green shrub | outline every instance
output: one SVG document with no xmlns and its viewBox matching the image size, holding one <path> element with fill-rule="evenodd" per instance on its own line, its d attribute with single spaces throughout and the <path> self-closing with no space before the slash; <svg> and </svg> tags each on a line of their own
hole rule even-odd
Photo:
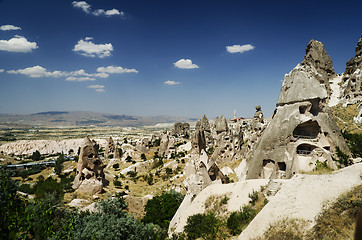
<svg viewBox="0 0 362 240">
<path fill-rule="evenodd" d="M 59 176 L 61 175 L 63 168 L 63 163 L 65 162 L 64 155 L 62 152 L 57 159 L 55 161 L 54 172 Z"/>
<path fill-rule="evenodd" d="M 137 239 L 141 240 L 146 239 L 156 239 L 157 229 L 151 224 L 144 224 L 139 222 L 125 212 L 127 205 L 121 197 L 117 197 L 115 198 L 102 201 L 95 207 L 99 210 L 92 214 L 88 213 L 78 215 L 75 220 L 74 230 L 72 234 L 72 239 L 78 240 L 89 239 L 100 239 L 104 240 L 123 239 Z"/>
<path fill-rule="evenodd" d="M 34 152 L 33 153 L 31 158 L 33 159 L 31 160 L 38 161 L 41 159 L 41 155 L 39 151 L 37 150 Z"/>
<path fill-rule="evenodd" d="M 160 195 L 154 197 L 148 201 L 145 207 L 145 211 L 146 213 L 142 221 L 146 223 L 153 223 L 158 225 L 162 228 L 167 230 L 169 223 L 176 212 L 184 197 L 183 195 L 173 190 L 169 192 L 164 192 Z"/>
<path fill-rule="evenodd" d="M 113 164 L 113 168 L 116 169 L 120 168 L 119 167 L 119 163 L 115 163 L 117 164 Z"/>
<path fill-rule="evenodd" d="M 203 214 L 199 214 L 193 215 L 188 217 L 186 226 L 184 227 L 184 231 L 187 235 L 187 239 L 195 239 L 199 238 L 208 239 L 216 239 L 218 234 L 219 228 L 221 224 L 220 220 L 216 218 L 215 214 L 211 212 L 212 213 Z"/>
<path fill-rule="evenodd" d="M 37 182 L 35 186 L 36 190 L 35 193 L 35 197 L 38 199 L 42 199 L 46 197 L 46 195 L 51 194 L 52 194 L 55 196 L 55 200 L 60 202 L 63 199 L 64 193 L 63 187 L 61 183 L 59 183 L 54 179 L 53 179 L 50 177 L 45 180 L 41 179 Z"/>
<path fill-rule="evenodd" d="M 127 161 L 125 162 L 131 162 L 132 158 L 130 155 L 128 155 L 125 160 Z"/>
<path fill-rule="evenodd" d="M 121 188 L 122 184 L 119 180 L 115 179 L 113 182 L 115 186 L 115 187 L 120 188 Z"/>
<path fill-rule="evenodd" d="M 244 205 L 240 211 L 232 212 L 228 219 L 227 220 L 227 227 L 231 230 L 231 234 L 233 235 L 237 235 L 241 233 L 244 227 L 246 227 L 252 220 L 256 215 L 257 211 L 249 206 L 248 205 Z"/>
<path fill-rule="evenodd" d="M 141 159 L 144 160 L 146 160 L 146 157 L 144 153 L 141 154 Z"/>
<path fill-rule="evenodd" d="M 253 190 L 253 192 L 248 195 L 251 200 L 248 202 L 250 203 L 254 206 L 256 202 L 259 198 L 258 193 L 257 191 Z"/>
<path fill-rule="evenodd" d="M 19 186 L 19 191 L 30 194 L 34 194 L 36 189 L 34 188 L 36 187 L 31 187 L 30 184 L 23 184 Z"/>
<path fill-rule="evenodd" d="M 362 157 L 362 134 L 353 134 L 349 133 L 346 131 L 345 130 L 342 134 L 343 136 L 346 140 L 348 146 L 354 158 L 355 157 Z"/>
</svg>

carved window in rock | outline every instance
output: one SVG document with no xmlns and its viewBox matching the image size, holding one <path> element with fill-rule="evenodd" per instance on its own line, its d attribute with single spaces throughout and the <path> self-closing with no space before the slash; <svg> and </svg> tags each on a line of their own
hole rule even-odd
<svg viewBox="0 0 362 240">
<path fill-rule="evenodd" d="M 320 131 L 320 127 L 317 121 L 313 121 L 311 120 L 300 124 L 294 129 L 293 133 L 293 137 L 297 139 L 315 139 L 317 138 Z"/>
<path fill-rule="evenodd" d="M 265 179 L 269 179 L 271 176 L 275 168 L 275 161 L 270 159 L 266 159 L 264 160 L 263 161 L 263 166 L 262 170 L 261 177 Z"/>
<path fill-rule="evenodd" d="M 281 171 L 286 171 L 286 163 L 284 162 L 278 162 L 278 169 Z"/>
<path fill-rule="evenodd" d="M 309 144 L 302 144 L 298 146 L 296 152 L 297 150 L 297 154 L 303 156 L 308 156 L 312 154 L 312 151 L 317 147 Z"/>
</svg>

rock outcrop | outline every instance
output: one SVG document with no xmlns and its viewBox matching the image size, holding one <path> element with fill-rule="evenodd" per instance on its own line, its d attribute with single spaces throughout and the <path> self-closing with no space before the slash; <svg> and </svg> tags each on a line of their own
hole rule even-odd
<svg viewBox="0 0 362 240">
<path fill-rule="evenodd" d="M 105 167 L 100 159 L 98 154 L 98 150 L 99 146 L 95 141 L 91 141 L 87 136 L 83 142 L 81 148 L 77 167 L 76 176 L 73 183 L 73 188 L 80 192 L 92 194 L 101 193 L 103 190 L 103 188 L 106 184 L 105 176 L 103 172 L 103 168 Z"/>
<path fill-rule="evenodd" d="M 332 78 L 336 75 L 333 66 L 332 60 L 325 50 L 323 43 L 315 40 L 311 40 L 308 44 L 305 51 L 306 53 L 304 58 L 301 64 L 312 74 L 314 78 L 320 82 L 320 84 L 324 85 L 329 95 L 331 91 L 329 81 Z"/>
<path fill-rule="evenodd" d="M 346 67 L 342 80 L 343 83 L 342 87 L 344 88 L 343 95 L 342 97 L 344 98 L 346 104 L 352 104 L 357 103 L 362 101 L 362 83 L 361 85 L 362 77 L 362 36 L 361 36 L 356 47 L 355 52 L 355 57 L 351 59 L 346 63 Z"/>
<path fill-rule="evenodd" d="M 328 92 L 326 83 L 315 77 L 319 74 L 326 77 L 330 74 L 334 73 L 330 59 L 326 54 L 322 44 L 313 40 L 308 44 L 307 51 L 307 55 L 303 61 L 303 65 L 299 65 L 290 72 L 284 79 L 278 101 L 276 110 L 271 121 L 264 131 L 259 143 L 252 155 L 248 168 L 247 179 L 256 178 L 289 178 L 296 173 L 302 171 L 309 171 L 314 169 L 318 161 L 323 162 L 327 160 L 329 167 L 336 168 L 332 156 L 338 146 L 344 153 L 350 153 L 339 130 L 332 118 L 329 108 L 326 104 L 328 97 Z"/>
<path fill-rule="evenodd" d="M 105 150 L 105 156 L 103 157 L 108 158 L 111 154 L 114 155 L 116 147 L 115 148 L 115 144 L 112 137 L 109 137 L 107 140 L 107 142 Z"/>
<path fill-rule="evenodd" d="M 190 125 L 191 124 L 187 123 L 176 122 L 174 125 L 172 132 L 172 135 L 176 137 L 181 137 L 188 138 L 190 135 Z"/>
</svg>

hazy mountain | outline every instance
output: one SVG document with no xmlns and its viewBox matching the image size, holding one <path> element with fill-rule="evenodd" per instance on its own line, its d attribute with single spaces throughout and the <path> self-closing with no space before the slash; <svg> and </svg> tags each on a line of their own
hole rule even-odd
<svg viewBox="0 0 362 240">
<path fill-rule="evenodd" d="M 170 123 L 180 121 L 194 121 L 194 118 L 167 116 L 142 117 L 136 116 L 123 115 L 100 113 L 96 112 L 80 111 L 50 111 L 48 112 L 42 112 L 30 114 L 0 114 L 0 124 L 5 125 L 11 124 L 14 125 L 33 125 L 56 126 L 88 126 L 92 125 L 101 126 L 141 126 L 154 125 L 158 123 Z"/>
</svg>

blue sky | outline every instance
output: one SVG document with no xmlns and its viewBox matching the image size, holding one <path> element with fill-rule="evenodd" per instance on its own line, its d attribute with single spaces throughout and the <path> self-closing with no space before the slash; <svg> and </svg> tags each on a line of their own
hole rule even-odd
<svg viewBox="0 0 362 240">
<path fill-rule="evenodd" d="M 30 113 L 46 111 L 66 111 L 79 110 L 142 116 L 166 115 L 199 117 L 205 114 L 211 118 L 222 115 L 232 117 L 235 108 L 239 116 L 253 116 L 256 105 L 261 105 L 265 115 L 270 116 L 275 107 L 284 75 L 302 61 L 306 45 L 312 39 L 321 40 L 332 59 L 337 73 L 343 72 L 347 61 L 354 56 L 354 50 L 362 31 L 362 1 L 243 1 L 227 0 L 221 1 L 185 0 L 181 1 L 149 0 L 98 0 L 78 1 L 56 0 L 0 0 L 0 113 Z"/>
</svg>

